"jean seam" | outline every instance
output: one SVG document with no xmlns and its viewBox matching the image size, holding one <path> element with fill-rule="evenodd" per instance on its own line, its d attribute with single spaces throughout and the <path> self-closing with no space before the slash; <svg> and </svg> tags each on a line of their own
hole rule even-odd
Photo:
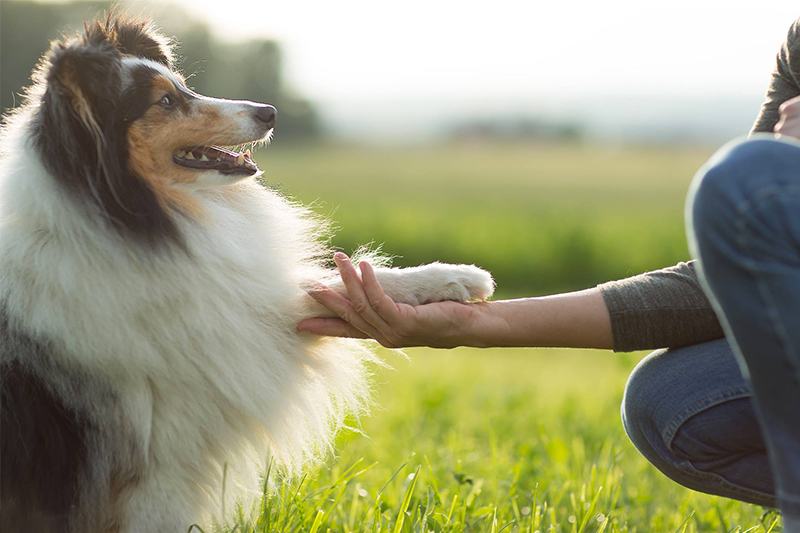
<svg viewBox="0 0 800 533">
<path fill-rule="evenodd" d="M 662 439 L 671 450 L 673 440 L 678 429 L 690 418 L 700 412 L 725 402 L 751 396 L 752 392 L 747 386 L 742 386 L 731 389 L 706 396 L 686 407 L 673 416 L 670 422 L 662 432 Z"/>
<path fill-rule="evenodd" d="M 748 222 L 752 218 L 751 213 L 764 210 L 758 205 L 773 199 L 779 195 L 784 196 L 800 196 L 800 186 L 792 185 L 781 186 L 771 185 L 761 189 L 745 200 L 736 205 L 737 218 L 736 223 L 739 244 L 746 253 L 742 265 L 754 279 L 759 293 L 767 310 L 767 315 L 773 330 L 785 353 L 790 353 L 794 355 L 788 362 L 793 371 L 793 376 L 796 384 L 800 387 L 800 368 L 796 362 L 798 358 L 797 350 L 792 343 L 786 327 L 776 310 L 774 296 L 755 263 L 751 237 L 752 227 Z M 794 510 L 799 508 L 800 494 L 789 494 L 780 492 L 776 486 L 776 498 L 783 508 L 786 503 Z"/>
</svg>

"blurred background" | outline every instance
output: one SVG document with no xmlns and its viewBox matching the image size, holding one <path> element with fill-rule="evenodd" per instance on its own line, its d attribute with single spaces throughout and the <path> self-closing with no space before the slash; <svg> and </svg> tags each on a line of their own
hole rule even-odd
<svg viewBox="0 0 800 533">
<path fill-rule="evenodd" d="M 695 171 L 721 143 L 748 132 L 764 95 L 777 51 L 790 24 L 800 13 L 793 1 L 776 0 L 766 9 L 755 4 L 679 0 L 666 5 L 625 0 L 569 3 L 501 1 L 491 3 L 430 1 L 269 2 L 184 0 L 170 3 L 122 2 L 120 7 L 153 16 L 166 34 L 177 37 L 180 67 L 198 93 L 268 102 L 280 109 L 274 144 L 256 155 L 270 185 L 333 219 L 338 229 L 333 243 L 348 252 L 370 241 L 395 257 L 395 265 L 410 265 L 434 260 L 476 263 L 494 272 L 501 296 L 531 295 L 579 288 L 669 265 L 688 257 L 683 234 L 682 208 L 685 191 Z M 109 6 L 103 2 L 27 2 L 0 0 L 0 104 L 5 111 L 20 103 L 19 94 L 38 58 L 65 28 L 81 29 L 82 22 Z"/>
</svg>

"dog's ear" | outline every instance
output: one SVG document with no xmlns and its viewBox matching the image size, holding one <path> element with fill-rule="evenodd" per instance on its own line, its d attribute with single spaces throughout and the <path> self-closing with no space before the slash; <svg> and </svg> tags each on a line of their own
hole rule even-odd
<svg viewBox="0 0 800 533">
<path fill-rule="evenodd" d="M 46 91 L 44 100 L 61 109 L 71 109 L 74 115 L 95 138 L 96 143 L 102 138 L 103 118 L 113 116 L 115 100 L 120 91 L 122 75 L 120 54 L 111 43 L 103 42 L 88 45 L 76 40 L 65 42 L 54 42 L 46 58 L 45 69 Z"/>
<path fill-rule="evenodd" d="M 93 44 L 101 42 L 110 42 L 118 49 L 120 53 L 151 60 L 172 69 L 174 58 L 171 42 L 156 30 L 153 22 L 149 19 L 123 14 L 118 14 L 112 9 L 102 17 L 85 24 L 84 43 Z"/>
<path fill-rule="evenodd" d="M 125 18 L 120 18 L 114 21 L 115 34 L 118 48 L 124 53 L 149 59 L 172 68 L 174 58 L 172 48 L 168 40 L 154 29 L 152 22 L 143 19 Z"/>
</svg>

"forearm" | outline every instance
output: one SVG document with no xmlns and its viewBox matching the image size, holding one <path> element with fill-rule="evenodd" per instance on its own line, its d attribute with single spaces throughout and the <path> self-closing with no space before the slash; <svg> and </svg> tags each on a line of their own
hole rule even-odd
<svg viewBox="0 0 800 533">
<path fill-rule="evenodd" d="M 462 337 L 465 345 L 481 347 L 506 346 L 595 348 L 610 349 L 614 346 L 609 313 L 600 291 L 594 288 L 581 291 L 542 297 L 495 301 L 472 304 L 474 311 L 473 318 L 463 325 Z"/>
</svg>

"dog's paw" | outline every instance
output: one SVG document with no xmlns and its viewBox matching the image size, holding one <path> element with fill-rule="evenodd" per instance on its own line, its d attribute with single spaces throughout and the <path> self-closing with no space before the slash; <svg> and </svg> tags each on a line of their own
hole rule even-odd
<svg viewBox="0 0 800 533">
<path fill-rule="evenodd" d="M 417 304 L 430 303 L 440 301 L 457 301 L 464 302 L 474 300 L 485 300 L 493 294 L 495 285 L 493 278 L 488 272 L 473 265 L 433 263 L 407 270 L 413 270 L 415 275 L 405 279 L 414 283 L 411 291 Z"/>
<path fill-rule="evenodd" d="M 461 301 L 479 300 L 482 301 L 488 299 L 493 294 L 495 287 L 495 283 L 490 273 L 480 268 L 473 265 L 463 265 L 439 264 L 438 267 L 446 269 L 444 273 L 448 279 L 444 288 L 445 298 L 442 299 Z"/>
</svg>

